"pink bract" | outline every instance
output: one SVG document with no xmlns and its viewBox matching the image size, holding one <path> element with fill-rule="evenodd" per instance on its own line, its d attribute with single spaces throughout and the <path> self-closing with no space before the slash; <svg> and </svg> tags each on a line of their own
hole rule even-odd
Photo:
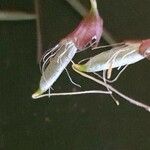
<svg viewBox="0 0 150 150">
<path fill-rule="evenodd" d="M 103 29 L 103 21 L 98 12 L 97 7 L 96 0 L 91 0 L 91 9 L 90 11 L 85 17 L 79 24 L 75 30 L 66 37 L 67 39 L 73 41 L 78 49 L 80 51 L 84 50 L 88 45 L 90 45 L 94 44 L 94 46 L 98 46 L 97 45 L 102 35 Z"/>
</svg>

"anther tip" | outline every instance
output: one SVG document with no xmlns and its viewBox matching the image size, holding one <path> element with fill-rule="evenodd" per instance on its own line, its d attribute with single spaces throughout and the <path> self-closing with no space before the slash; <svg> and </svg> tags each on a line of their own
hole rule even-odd
<svg viewBox="0 0 150 150">
<path fill-rule="evenodd" d="M 43 92 L 39 89 L 34 93 L 32 94 L 32 98 L 35 99 L 37 99 L 42 93 Z"/>
</svg>

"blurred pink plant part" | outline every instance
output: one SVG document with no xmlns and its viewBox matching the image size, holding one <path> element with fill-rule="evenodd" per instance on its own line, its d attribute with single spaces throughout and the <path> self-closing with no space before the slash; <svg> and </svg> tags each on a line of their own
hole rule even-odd
<svg viewBox="0 0 150 150">
<path fill-rule="evenodd" d="M 83 17 L 87 15 L 88 11 L 86 7 L 79 1 L 81 0 L 66 0 L 72 7 L 77 13 L 78 11 L 78 15 L 79 14 Z M 116 43 L 116 42 L 110 32 L 104 27 L 103 26 L 103 31 L 102 36 L 105 41 L 109 43 L 107 44 L 111 44 Z"/>
<path fill-rule="evenodd" d="M 79 51 L 83 50 L 89 46 L 97 46 L 102 35 L 103 29 L 103 21 L 99 14 L 98 10 L 97 9 L 97 5 L 96 0 L 90 0 L 91 4 L 91 9 L 90 11 L 80 23 L 76 29 L 65 38 L 70 39 L 75 43 L 75 44 Z"/>
</svg>

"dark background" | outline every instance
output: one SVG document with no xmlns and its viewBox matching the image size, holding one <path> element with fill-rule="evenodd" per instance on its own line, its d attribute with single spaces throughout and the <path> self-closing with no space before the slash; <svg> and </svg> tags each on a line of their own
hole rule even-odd
<svg viewBox="0 0 150 150">
<path fill-rule="evenodd" d="M 149 150 L 150 144 L 150 113 L 127 102 L 123 99 L 116 96 L 121 105 L 117 107 L 110 96 L 97 94 L 59 97 L 45 98 L 34 100 L 30 97 L 38 86 L 40 78 L 40 73 L 36 59 L 37 47 L 36 22 L 33 19 L 32 21 L 1 21 L 0 24 L 0 149 L 5 150 L 58 150 L 134 150 Z M 150 1 L 148 0 L 97 0 L 99 11 L 104 20 L 104 26 L 113 36 L 115 40 L 120 41 L 124 39 L 144 39 L 149 38 L 150 32 Z M 40 18 L 42 37 L 42 45 L 44 50 L 53 46 L 76 26 L 81 19 L 77 12 L 71 8 L 69 4 L 63 0 L 44 0 L 39 2 L 40 10 Z M 129 66 L 116 83 L 114 83 L 114 87 L 131 97 L 150 105 L 150 84 L 149 80 L 150 68 L 150 61 L 144 60 L 133 65 Z M 29 0 L 24 1 L 16 0 L 0 0 L 0 9 L 21 10 L 29 12 L 34 12 L 34 2 Z M 77 90 L 81 90 L 70 83 L 65 71 L 54 85 L 55 92 L 59 92 Z M 67 67 L 73 79 L 82 85 L 82 90 L 87 89 L 103 89 L 102 87 L 92 82 L 81 77 L 71 70 L 70 66 Z M 76 62 L 82 58 L 88 57 L 84 52 L 77 55 L 75 59 Z M 86 0 L 81 0 L 84 5 L 89 9 L 89 2 Z M 106 43 L 102 38 L 101 45 Z"/>
</svg>

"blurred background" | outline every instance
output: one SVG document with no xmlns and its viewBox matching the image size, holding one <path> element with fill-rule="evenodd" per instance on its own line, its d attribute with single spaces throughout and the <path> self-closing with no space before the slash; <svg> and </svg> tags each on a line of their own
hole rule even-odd
<svg viewBox="0 0 150 150">
<path fill-rule="evenodd" d="M 80 14 L 85 9 L 90 9 L 90 2 L 86 0 L 54 0 L 37 0 L 33 1 L 29 0 L 0 0 L 0 149 L 3 150 L 58 150 L 128 150 L 149 150 L 150 144 L 150 113 L 127 102 L 123 99 L 115 95 L 120 102 L 120 107 L 116 106 L 110 96 L 99 94 L 44 98 L 36 100 L 31 99 L 32 93 L 37 89 L 41 74 L 39 70 L 38 63 L 39 59 L 46 49 L 48 49 L 56 44 L 66 35 L 73 30 L 82 18 Z M 147 39 L 150 35 L 150 0 L 144 0 L 141 1 L 137 0 L 106 0 L 97 0 L 99 12 L 104 21 L 105 32 L 100 44 L 103 45 L 128 39 Z M 127 95 L 142 102 L 150 105 L 150 84 L 149 80 L 150 68 L 150 63 L 146 59 L 128 67 L 118 80 L 113 86 Z M 83 78 L 74 72 L 73 72 L 69 64 L 68 69 L 73 79 L 82 86 L 82 89 L 78 88 L 71 84 L 65 72 L 64 71 L 53 87 L 56 90 L 53 92 L 78 91 L 88 89 L 103 89 L 103 87 Z M 74 61 L 76 62 L 88 56 L 87 51 L 76 55 Z M 89 51 L 92 56 L 95 52 Z"/>
</svg>

